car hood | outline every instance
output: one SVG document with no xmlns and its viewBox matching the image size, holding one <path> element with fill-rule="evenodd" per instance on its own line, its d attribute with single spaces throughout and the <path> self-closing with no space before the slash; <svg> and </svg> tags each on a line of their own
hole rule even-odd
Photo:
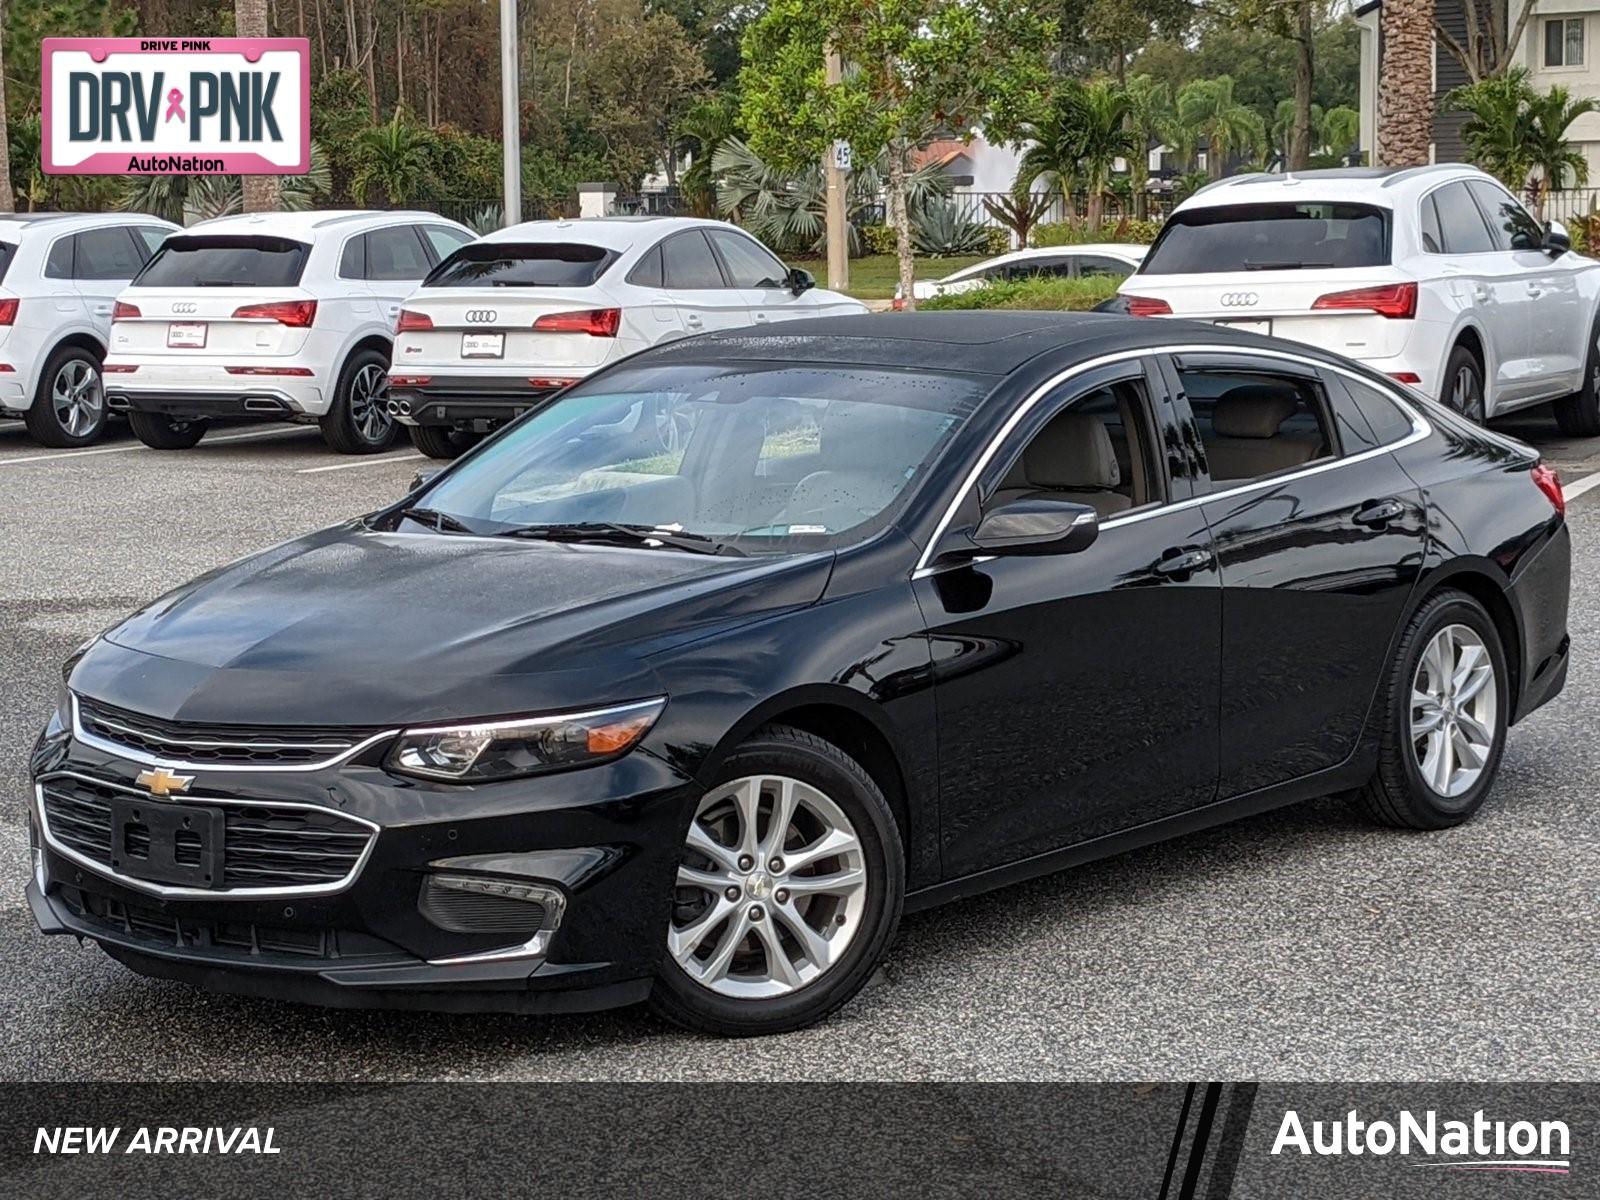
<svg viewBox="0 0 1600 1200">
<path fill-rule="evenodd" d="M 81 696 L 163 719 L 212 723 L 371 726 L 495 716 L 599 704 L 661 693 L 647 657 L 660 649 L 769 612 L 811 604 L 823 593 L 833 555 L 783 558 L 716 557 L 665 550 L 504 540 L 435 533 L 379 533 L 353 523 L 289 542 L 210 573 L 166 595 L 107 632 L 75 665 L 70 684 Z"/>
</svg>

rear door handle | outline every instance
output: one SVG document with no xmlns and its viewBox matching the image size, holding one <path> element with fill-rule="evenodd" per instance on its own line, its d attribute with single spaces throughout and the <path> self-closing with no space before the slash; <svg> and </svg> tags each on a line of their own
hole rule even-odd
<svg viewBox="0 0 1600 1200">
<path fill-rule="evenodd" d="M 1173 578 L 1183 578 L 1210 565 L 1214 559 L 1211 551 L 1203 548 L 1191 548 L 1185 549 L 1171 548 L 1151 568 L 1157 574 Z"/>
<path fill-rule="evenodd" d="M 99 316 L 108 316 L 112 315 L 113 309 L 113 305 L 108 303 L 106 304 L 97 304 L 94 308 L 94 315 Z"/>
<path fill-rule="evenodd" d="M 1389 498 L 1380 501 L 1370 502 L 1356 512 L 1352 520 L 1357 524 L 1373 528 L 1383 527 L 1403 514 L 1405 510 L 1403 504 L 1397 499 Z"/>
</svg>

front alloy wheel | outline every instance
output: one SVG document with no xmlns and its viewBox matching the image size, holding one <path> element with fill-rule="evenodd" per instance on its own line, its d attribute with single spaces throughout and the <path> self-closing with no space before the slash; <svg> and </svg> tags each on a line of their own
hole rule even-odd
<svg viewBox="0 0 1600 1200">
<path fill-rule="evenodd" d="M 764 727 L 728 756 L 717 779 L 696 802 L 673 875 L 663 957 L 650 1005 L 662 1016 L 696 1031 L 732 1036 L 785 1032 L 819 1021 L 857 993 L 880 962 L 897 925 L 904 897 L 904 854 L 896 818 L 872 776 L 835 744 L 806 731 L 778 725 Z"/>
</svg>

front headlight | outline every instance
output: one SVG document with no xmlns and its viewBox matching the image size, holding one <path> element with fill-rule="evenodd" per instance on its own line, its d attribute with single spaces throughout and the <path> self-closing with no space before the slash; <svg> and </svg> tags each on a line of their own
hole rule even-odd
<svg viewBox="0 0 1600 1200">
<path fill-rule="evenodd" d="M 646 734 L 666 706 L 665 696 L 604 709 L 501 721 L 405 729 L 386 758 L 386 766 L 394 772 L 423 778 L 465 782 L 498 780 L 597 763 L 625 754 Z"/>
</svg>

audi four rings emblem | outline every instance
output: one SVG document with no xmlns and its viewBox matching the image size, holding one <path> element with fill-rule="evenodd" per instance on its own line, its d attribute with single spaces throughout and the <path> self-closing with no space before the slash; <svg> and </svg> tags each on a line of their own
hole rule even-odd
<svg viewBox="0 0 1600 1200">
<path fill-rule="evenodd" d="M 497 311 L 490 309 L 467 310 L 465 317 L 468 322 L 475 323 L 493 323 L 497 318 Z"/>
<path fill-rule="evenodd" d="M 1223 307 L 1245 307 L 1257 305 L 1259 299 L 1258 294 L 1253 292 L 1234 292 L 1221 294 L 1220 302 Z"/>
<path fill-rule="evenodd" d="M 198 305 L 194 302 L 180 302 L 172 304 L 171 311 L 176 314 L 185 314 L 197 312 Z"/>
</svg>

